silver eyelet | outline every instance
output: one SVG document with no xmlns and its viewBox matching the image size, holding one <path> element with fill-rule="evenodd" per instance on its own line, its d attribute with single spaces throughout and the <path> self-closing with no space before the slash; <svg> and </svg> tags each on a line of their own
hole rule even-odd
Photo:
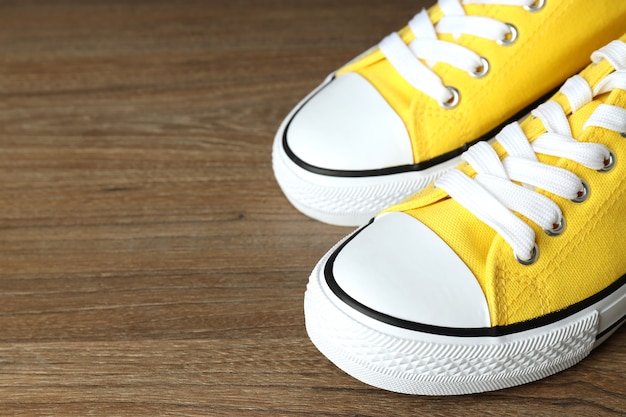
<svg viewBox="0 0 626 417">
<path fill-rule="evenodd" d="M 615 156 L 613 152 L 609 151 L 609 159 L 604 161 L 604 167 L 597 171 L 602 172 L 607 172 L 611 170 L 615 165 Z"/>
<path fill-rule="evenodd" d="M 534 263 L 537 261 L 539 254 L 539 249 L 536 243 L 535 244 L 532 250 L 530 259 L 524 260 L 515 255 L 516 258 L 519 263 L 526 266 Z"/>
<path fill-rule="evenodd" d="M 559 222 L 560 223 L 555 223 L 551 229 L 544 229 L 544 231 L 547 235 L 552 236 L 557 236 L 563 233 L 566 224 L 564 216 L 563 218 L 562 216 Z"/>
<path fill-rule="evenodd" d="M 507 46 L 512 44 L 517 40 L 518 36 L 518 32 L 516 27 L 510 23 L 504 23 L 508 26 L 509 30 L 509 34 L 503 39 L 495 41 L 500 45 L 505 46 Z"/>
<path fill-rule="evenodd" d="M 585 201 L 588 198 L 589 194 L 589 186 L 586 181 L 581 179 L 582 188 L 581 189 L 578 193 L 577 197 L 571 200 L 572 201 L 576 203 L 580 203 Z"/>
<path fill-rule="evenodd" d="M 448 86 L 444 87 L 452 94 L 452 97 L 447 101 L 443 102 L 439 102 L 440 106 L 445 109 L 449 109 L 453 108 L 457 106 L 460 100 L 460 94 L 458 90 L 454 87 Z"/>
<path fill-rule="evenodd" d="M 489 61 L 485 58 L 480 56 L 481 64 L 474 72 L 469 73 L 472 77 L 477 78 L 481 78 L 485 76 L 489 71 Z"/>
<path fill-rule="evenodd" d="M 533 3 L 527 6 L 523 6 L 523 8 L 527 11 L 531 12 L 535 12 L 540 10 L 545 6 L 546 2 L 546 0 L 535 0 Z"/>
</svg>

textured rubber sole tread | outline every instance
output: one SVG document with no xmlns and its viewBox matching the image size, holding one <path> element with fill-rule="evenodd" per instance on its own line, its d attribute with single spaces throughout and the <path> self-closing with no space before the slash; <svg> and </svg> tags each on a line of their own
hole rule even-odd
<svg viewBox="0 0 626 417">
<path fill-rule="evenodd" d="M 273 155 L 273 167 L 276 179 L 288 200 L 299 210 L 308 216 L 326 223 L 344 226 L 358 226 L 364 224 L 383 209 L 402 200 L 423 188 L 447 171 L 447 166 L 431 174 L 425 175 L 418 173 L 411 175 L 403 174 L 407 179 L 398 181 L 397 174 L 388 176 L 385 182 L 365 184 L 359 179 L 338 179 L 337 184 L 332 186 L 319 184 L 303 179 L 296 171 L 302 168 L 291 168 L 284 160 L 285 156 L 280 149 L 274 148 Z M 451 162 L 450 167 L 455 164 Z"/>
<path fill-rule="evenodd" d="M 371 327 L 352 317 L 334 303 L 342 303 L 329 294 L 329 289 L 323 289 L 320 269 L 325 262 L 325 257 L 314 270 L 305 295 L 305 314 L 307 331 L 312 341 L 321 352 L 341 369 L 356 378 L 372 386 L 401 393 L 427 395 L 453 395 L 468 394 L 507 388 L 541 379 L 573 366 L 587 356 L 595 346 L 599 319 L 599 314 L 595 310 L 579 314 L 571 319 L 542 328 L 502 337 L 465 338 L 442 336 L 436 341 L 420 338 L 419 332 L 414 332 L 414 337 L 400 337 Z"/>
</svg>

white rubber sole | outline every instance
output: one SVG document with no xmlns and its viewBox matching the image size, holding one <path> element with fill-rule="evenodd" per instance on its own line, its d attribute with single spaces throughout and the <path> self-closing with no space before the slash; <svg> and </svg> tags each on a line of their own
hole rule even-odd
<svg viewBox="0 0 626 417">
<path fill-rule="evenodd" d="M 383 389 L 400 393 L 426 395 L 458 395 L 497 390 L 538 380 L 568 368 L 579 362 L 614 332 L 621 324 L 626 313 L 626 285 L 593 304 L 563 319 L 543 326 L 501 336 L 461 337 L 427 333 L 396 327 L 376 320 L 353 309 L 338 299 L 327 285 L 323 273 L 324 266 L 333 248 L 318 264 L 312 274 L 305 295 L 305 315 L 307 332 L 315 346 L 338 367 L 350 375 L 367 384 Z"/>
<path fill-rule="evenodd" d="M 308 99 L 332 80 L 332 73 L 326 80 L 299 103 L 283 121 L 274 139 L 272 156 L 274 173 L 277 181 L 290 203 L 305 215 L 326 223 L 343 226 L 359 226 L 366 223 L 383 209 L 398 202 L 415 193 L 455 166 L 461 161 L 459 156 L 425 170 L 383 175 L 356 177 L 344 177 L 318 174 L 301 167 L 292 161 L 286 153 L 283 146 L 283 136 L 289 122 Z"/>
</svg>

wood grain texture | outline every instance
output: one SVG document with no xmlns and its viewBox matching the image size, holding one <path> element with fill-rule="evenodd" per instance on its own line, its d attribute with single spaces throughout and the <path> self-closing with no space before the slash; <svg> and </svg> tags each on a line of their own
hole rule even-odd
<svg viewBox="0 0 626 417">
<path fill-rule="evenodd" d="M 427 2 L 411 0 L 359 0 L 109 1 L 0 1 L 0 304 L 0 415 L 119 416 L 406 416 L 623 415 L 626 410 L 626 332 L 622 329 L 578 366 L 537 383 L 487 394 L 448 398 L 408 397 L 370 388 L 349 377 L 329 363 L 309 342 L 303 326 L 302 298 L 308 276 L 317 259 L 350 229 L 323 225 L 301 215 L 287 203 L 273 178 L 270 155 L 274 132 L 289 109 L 332 70 L 402 25 Z"/>
</svg>

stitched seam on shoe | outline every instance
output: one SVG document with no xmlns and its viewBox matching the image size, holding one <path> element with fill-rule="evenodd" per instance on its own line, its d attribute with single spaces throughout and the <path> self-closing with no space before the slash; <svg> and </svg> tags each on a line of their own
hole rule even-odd
<svg viewBox="0 0 626 417">
<path fill-rule="evenodd" d="M 508 295 L 510 286 L 515 282 L 519 284 L 523 284 L 526 288 L 533 288 L 533 295 L 539 299 L 539 305 L 540 311 L 537 316 L 549 313 L 550 297 L 545 290 L 546 286 L 545 274 L 537 275 L 532 275 L 525 273 L 520 273 L 511 269 L 506 266 L 506 262 L 502 262 L 503 254 L 500 250 L 496 260 L 498 265 L 496 278 L 498 281 L 498 285 L 501 289 L 497 296 L 498 304 L 504 308 L 502 316 L 506 320 L 496 323 L 499 325 L 503 323 L 511 324 L 512 320 L 512 316 L 520 309 L 517 307 L 513 309 L 514 302 Z"/>
</svg>

